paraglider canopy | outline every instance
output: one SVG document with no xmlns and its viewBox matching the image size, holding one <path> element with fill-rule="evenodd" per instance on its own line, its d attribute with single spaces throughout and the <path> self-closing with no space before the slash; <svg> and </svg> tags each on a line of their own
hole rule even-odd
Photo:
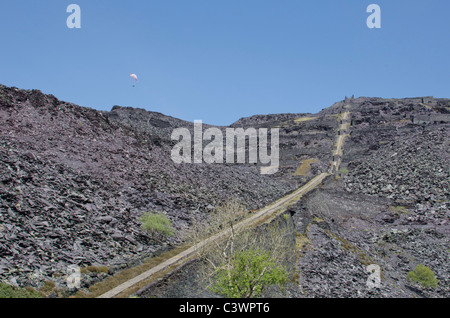
<svg viewBox="0 0 450 318">
<path fill-rule="evenodd" d="M 136 83 L 138 80 L 137 75 L 135 74 L 131 74 L 130 77 L 133 77 Z M 135 87 L 135 85 L 132 86 Z"/>
</svg>

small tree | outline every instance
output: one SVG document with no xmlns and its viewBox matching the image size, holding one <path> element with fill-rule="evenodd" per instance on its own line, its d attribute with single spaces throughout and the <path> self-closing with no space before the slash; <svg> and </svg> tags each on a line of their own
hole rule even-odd
<svg viewBox="0 0 450 318">
<path fill-rule="evenodd" d="M 437 279 L 436 279 L 433 271 L 428 267 L 421 264 L 420 264 L 416 266 L 414 270 L 409 272 L 407 275 L 407 279 L 411 281 L 412 282 L 421 284 L 423 287 L 428 288 L 436 288 L 437 286 Z"/>
<path fill-rule="evenodd" d="M 140 219 L 142 225 L 142 229 L 147 232 L 151 234 L 154 239 L 156 235 L 162 234 L 160 235 L 166 235 L 173 236 L 175 235 L 175 231 L 170 221 L 166 215 L 158 213 L 149 212 L 143 214 Z"/>
<path fill-rule="evenodd" d="M 293 228 L 288 227 L 286 218 L 281 218 L 268 224 L 261 225 L 257 228 L 243 228 L 239 226 L 239 222 L 246 214 L 247 208 L 238 199 L 232 199 L 216 207 L 216 211 L 210 215 L 209 222 L 197 222 L 192 234 L 194 245 L 216 233 L 225 233 L 222 237 L 206 245 L 198 245 L 197 252 L 199 257 L 202 261 L 198 271 L 198 277 L 201 287 L 227 297 L 257 297 L 267 287 L 274 285 L 284 285 L 290 275 L 290 267 L 295 261 L 295 244 Z"/>
<path fill-rule="evenodd" d="M 252 249 L 236 253 L 230 263 L 225 263 L 217 269 L 214 279 L 214 284 L 212 288 L 213 292 L 217 293 L 226 297 L 235 298 L 251 298 L 259 296 L 265 287 L 277 284 L 284 286 L 288 280 L 289 276 L 288 272 L 281 266 L 272 261 L 270 253 L 257 249 Z"/>
<path fill-rule="evenodd" d="M 245 214 L 248 209 L 245 204 L 237 199 L 233 198 L 229 200 L 224 202 L 216 207 L 214 212 L 210 213 L 205 221 L 199 219 L 194 221 L 191 230 L 190 238 L 193 243 L 197 243 L 214 234 L 228 227 L 233 224 L 237 223 Z"/>
</svg>

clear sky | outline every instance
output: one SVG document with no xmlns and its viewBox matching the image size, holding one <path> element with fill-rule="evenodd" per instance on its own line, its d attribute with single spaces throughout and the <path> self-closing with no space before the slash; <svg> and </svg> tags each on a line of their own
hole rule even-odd
<svg viewBox="0 0 450 318">
<path fill-rule="evenodd" d="M 450 97 L 450 1 L 446 0 L 218 0 L 69 0 L 0 0 L 0 84 L 27 89 L 39 89 L 60 99 L 101 110 L 110 110 L 113 105 L 139 107 L 192 121 L 197 119 L 209 124 L 228 125 L 242 117 L 256 114 L 317 112 L 350 95 L 392 98 L 420 96 Z M 81 7 L 81 29 L 69 29 L 65 23 L 69 15 L 65 10 L 73 2 Z M 369 29 L 365 23 L 370 14 L 365 11 L 372 2 L 381 6 L 381 29 Z M 130 73 L 136 73 L 140 80 L 134 88 Z"/>
</svg>

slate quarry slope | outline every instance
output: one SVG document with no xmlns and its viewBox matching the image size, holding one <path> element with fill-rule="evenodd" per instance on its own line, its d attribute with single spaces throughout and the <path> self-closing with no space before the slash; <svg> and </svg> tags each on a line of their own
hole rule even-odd
<svg viewBox="0 0 450 318">
<path fill-rule="evenodd" d="M 257 166 L 248 164 L 232 165 L 174 164 L 169 155 L 174 143 L 169 137 L 172 130 L 179 127 L 191 127 L 193 123 L 142 109 L 116 106 L 110 111 L 99 111 L 65 102 L 36 90 L 24 90 L 0 85 L 0 280 L 14 285 L 38 287 L 51 280 L 59 287 L 66 288 L 67 265 L 108 266 L 108 273 L 92 273 L 82 276 L 82 288 L 139 262 L 143 257 L 157 254 L 185 240 L 192 224 L 208 216 L 217 204 L 234 197 L 246 203 L 249 209 L 261 208 L 298 188 L 312 177 L 328 170 L 339 124 L 339 112 L 351 111 L 350 135 L 346 139 L 340 171 L 336 177 L 330 177 L 322 187 L 310 193 L 290 210 L 296 228 L 298 281 L 289 287 L 284 297 L 449 297 L 449 251 L 450 238 L 449 193 L 449 131 L 450 99 L 418 98 L 403 99 L 359 98 L 340 101 L 316 114 L 283 114 L 257 115 L 241 119 L 228 127 L 278 128 L 280 132 L 280 170 L 275 175 L 261 176 Z M 167 214 L 176 230 L 176 236 L 157 241 L 143 231 L 138 218 L 147 211 L 159 211 Z M 419 263 L 427 265 L 434 271 L 439 282 L 436 290 L 423 290 L 407 281 L 405 275 Z M 366 265 L 377 263 L 383 272 L 381 288 L 368 291 Z M 183 296 L 189 296 L 189 291 L 183 291 Z"/>
<path fill-rule="evenodd" d="M 293 190 L 291 185 L 261 174 L 253 165 L 238 165 L 174 164 L 169 156 L 173 144 L 159 134 L 140 131 L 111 118 L 110 113 L 70 104 L 36 90 L 25 90 L 0 86 L 0 93 L 0 270 L 0 279 L 22 286 L 39 286 L 43 281 L 65 276 L 68 265 L 104 265 L 117 270 L 146 255 L 151 255 L 183 240 L 191 224 L 209 213 L 217 204 L 233 197 L 238 198 L 252 208 L 261 207 Z M 139 217 L 148 210 L 166 213 L 175 227 L 176 236 L 161 243 L 152 239 L 141 228 Z"/>
<path fill-rule="evenodd" d="M 424 104 L 422 98 L 400 99 L 358 98 L 346 102 L 352 114 L 351 134 L 346 141 L 341 170 L 337 177 L 331 180 L 321 189 L 314 192 L 295 207 L 294 221 L 297 227 L 299 247 L 298 268 L 300 273 L 298 297 L 433 297 L 448 298 L 450 294 L 450 195 L 450 158 L 449 153 L 450 125 L 449 121 L 450 99 L 436 99 Z M 439 282 L 436 289 L 425 288 L 408 280 L 406 275 L 420 264 L 430 267 Z M 366 267 L 372 264 L 380 265 L 381 283 L 379 288 L 368 288 L 367 282 L 370 274 Z M 418 116 L 423 119 L 432 118 L 426 121 L 417 121 Z"/>
</svg>

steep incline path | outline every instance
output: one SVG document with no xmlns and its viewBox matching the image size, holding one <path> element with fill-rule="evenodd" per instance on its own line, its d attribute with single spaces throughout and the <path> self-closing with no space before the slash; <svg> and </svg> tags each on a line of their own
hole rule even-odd
<svg viewBox="0 0 450 318">
<path fill-rule="evenodd" d="M 182 252 L 139 275 L 129 280 L 101 295 L 99 298 L 112 298 L 117 296 L 123 292 L 141 282 L 150 278 L 155 275 L 175 266 L 179 266 L 196 257 L 198 249 L 206 247 L 212 243 L 222 240 L 232 233 L 230 228 L 218 233 L 190 248 Z M 316 176 L 307 183 L 297 190 L 262 209 L 233 226 L 236 232 L 256 226 L 264 222 L 268 222 L 285 211 L 291 205 L 297 202 L 306 194 L 321 184 L 324 179 L 332 174 L 329 172 L 325 172 Z M 342 150 L 345 134 L 340 134 L 337 139 L 336 148 L 332 154 L 340 156 L 330 164 L 338 169 L 341 160 Z M 348 126 L 349 111 L 341 114 L 342 123 L 337 131 L 347 131 Z"/>
</svg>

